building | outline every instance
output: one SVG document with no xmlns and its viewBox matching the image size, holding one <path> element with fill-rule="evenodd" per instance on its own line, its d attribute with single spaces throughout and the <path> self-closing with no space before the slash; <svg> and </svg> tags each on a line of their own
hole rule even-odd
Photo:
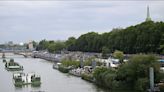
<svg viewBox="0 0 164 92">
<path fill-rule="evenodd" d="M 33 46 L 33 42 L 31 40 L 28 44 L 28 48 L 29 50 L 33 50 L 34 49 Z"/>
<path fill-rule="evenodd" d="M 149 9 L 149 6 L 147 6 L 147 14 L 146 21 L 151 21 Z"/>
</svg>

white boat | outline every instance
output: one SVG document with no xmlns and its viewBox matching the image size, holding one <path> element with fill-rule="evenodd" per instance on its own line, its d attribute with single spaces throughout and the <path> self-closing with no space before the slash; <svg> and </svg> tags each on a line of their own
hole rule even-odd
<svg viewBox="0 0 164 92">
<path fill-rule="evenodd" d="M 27 74 L 20 72 L 16 73 L 13 74 L 14 84 L 16 86 L 20 86 L 28 84 L 39 85 L 42 83 L 40 82 L 41 80 L 40 76 L 35 74 L 36 73 L 29 73 Z"/>
</svg>

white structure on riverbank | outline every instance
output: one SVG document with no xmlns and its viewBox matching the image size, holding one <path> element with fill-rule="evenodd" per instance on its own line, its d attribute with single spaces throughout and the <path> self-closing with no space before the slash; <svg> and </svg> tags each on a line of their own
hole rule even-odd
<svg viewBox="0 0 164 92">
<path fill-rule="evenodd" d="M 117 59 L 107 58 L 109 59 L 95 59 L 98 61 L 103 63 L 104 65 L 104 66 L 108 67 L 117 68 L 119 64 L 119 60 Z"/>
</svg>

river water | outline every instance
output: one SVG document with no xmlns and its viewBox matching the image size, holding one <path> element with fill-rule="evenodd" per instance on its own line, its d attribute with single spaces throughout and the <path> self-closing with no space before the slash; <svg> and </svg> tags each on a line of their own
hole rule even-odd
<svg viewBox="0 0 164 92">
<path fill-rule="evenodd" d="M 42 59 L 26 58 L 22 57 L 24 56 L 16 55 L 9 55 L 11 56 L 7 56 L 8 60 L 11 58 L 13 58 L 15 62 L 17 62 L 24 67 L 23 73 L 24 71 L 24 73 L 35 72 L 35 73 L 40 75 L 41 77 L 41 81 L 42 83 L 40 87 L 33 87 L 29 85 L 21 87 L 16 87 L 14 86 L 12 78 L 13 72 L 12 72 L 5 70 L 5 62 L 4 64 L 1 57 L 0 60 L 0 92 L 28 92 L 37 91 L 54 92 L 108 92 L 98 87 L 92 83 L 90 83 L 86 81 L 81 79 L 81 78 L 66 74 L 59 72 L 59 71 L 52 68 L 53 63 Z"/>
</svg>

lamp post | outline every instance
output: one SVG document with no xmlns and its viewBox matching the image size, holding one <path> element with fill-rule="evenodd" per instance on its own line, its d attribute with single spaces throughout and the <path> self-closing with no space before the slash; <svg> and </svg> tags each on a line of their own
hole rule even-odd
<svg viewBox="0 0 164 92">
<path fill-rule="evenodd" d="M 149 75 L 150 87 L 150 92 L 154 92 L 154 69 L 155 68 L 151 67 L 149 69 Z"/>
</svg>

